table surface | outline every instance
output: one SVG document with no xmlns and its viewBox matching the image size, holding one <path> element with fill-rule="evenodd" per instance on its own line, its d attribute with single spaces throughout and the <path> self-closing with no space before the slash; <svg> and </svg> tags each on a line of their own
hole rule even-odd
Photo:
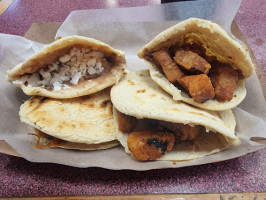
<svg viewBox="0 0 266 200">
<path fill-rule="evenodd" d="M 173 193 L 208 193 L 251 192 L 266 192 L 266 180 L 265 165 L 266 149 L 237 158 L 222 162 L 176 169 L 168 169 L 152 170 L 140 172 L 136 171 L 124 170 L 117 171 L 98 168 L 89 168 L 83 169 L 55 164 L 31 163 L 22 158 L 6 155 L 0 153 L 0 197 L 51 196 L 82 195 L 146 194 Z M 156 4 L 161 2 L 157 0 L 133 1 L 129 0 L 121 1 L 109 1 L 99 0 L 95 1 L 79 0 L 74 1 L 68 0 L 45 1 L 39 0 L 16 0 L 0 17 L 0 33 L 5 33 L 23 36 L 33 22 L 62 22 L 72 10 L 105 8 L 116 7 L 123 7 L 142 6 Z M 266 19 L 266 0 L 243 0 L 240 8 L 235 18 L 235 21 L 246 38 L 265 76 L 266 74 L 266 59 L 264 55 L 266 51 L 266 27 L 265 23 Z"/>
</svg>

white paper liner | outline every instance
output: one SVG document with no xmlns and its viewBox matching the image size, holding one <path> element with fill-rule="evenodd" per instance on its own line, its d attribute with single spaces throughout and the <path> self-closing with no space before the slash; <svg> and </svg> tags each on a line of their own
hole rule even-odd
<svg viewBox="0 0 266 200">
<path fill-rule="evenodd" d="M 221 152 L 195 160 L 179 162 L 156 161 L 148 162 L 139 162 L 127 154 L 121 146 L 106 150 L 92 151 L 81 151 L 58 149 L 37 149 L 34 147 L 35 139 L 27 134 L 30 130 L 25 124 L 21 124 L 18 113 L 20 105 L 29 97 L 24 94 L 21 89 L 14 86 L 6 82 L 6 71 L 12 68 L 18 63 L 26 59 L 32 54 L 45 45 L 27 40 L 22 37 L 10 35 L 0 34 L 0 93 L 1 91 L 0 106 L 1 110 L 0 117 L 0 139 L 5 140 L 16 151 L 23 157 L 28 160 L 34 162 L 40 162 L 57 163 L 77 167 L 99 167 L 111 169 L 121 169 L 144 170 L 166 168 L 175 168 L 210 163 L 235 158 L 261 149 L 265 146 L 249 140 L 252 137 L 265 137 L 266 129 L 266 103 L 257 76 L 255 75 L 248 79 L 246 83 L 248 93 L 246 98 L 238 107 L 233 110 L 237 121 L 236 133 L 243 143 L 239 146 L 230 148 Z M 143 60 L 139 59 L 136 55 L 137 51 L 142 47 L 160 32 L 182 20 L 192 17 L 196 17 L 211 20 L 218 23 L 230 33 L 230 27 L 233 19 L 240 5 L 241 0 L 230 1 L 230 0 L 217 1 L 209 0 L 204 0 L 200 1 L 182 2 L 143 7 L 97 10 L 90 10 L 76 11 L 72 12 L 59 29 L 56 36 L 81 35 L 97 39 L 125 52 L 129 70 L 147 69 Z"/>
</svg>

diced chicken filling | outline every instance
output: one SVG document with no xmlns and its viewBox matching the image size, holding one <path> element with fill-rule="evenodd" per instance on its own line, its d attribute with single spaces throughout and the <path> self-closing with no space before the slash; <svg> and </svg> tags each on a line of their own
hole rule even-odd
<svg viewBox="0 0 266 200">
<path fill-rule="evenodd" d="M 181 86 L 197 103 L 202 103 L 208 100 L 215 99 L 219 101 L 230 101 L 233 97 L 237 82 L 239 78 L 238 72 L 230 66 L 223 67 L 219 66 L 224 64 L 218 62 L 215 57 L 205 55 L 202 48 L 198 45 L 190 45 L 192 46 L 184 45 L 185 50 L 181 50 L 175 47 L 171 48 L 171 54 L 175 54 L 174 55 L 173 59 L 166 48 L 153 52 L 152 55 L 153 59 L 158 63 L 166 77 L 171 83 L 178 83 L 177 85 Z M 212 63 L 214 69 L 211 68 L 211 64 L 207 62 L 207 60 Z"/>
<path fill-rule="evenodd" d="M 233 97 L 237 82 L 238 78 L 238 73 L 230 67 L 228 66 L 223 66 L 212 69 L 210 73 L 210 77 L 212 84 L 213 84 L 216 98 L 220 101 L 230 101 Z"/>
<path fill-rule="evenodd" d="M 127 144 L 128 142 L 128 147 L 131 153 L 136 159 L 140 161 L 155 160 L 159 158 L 167 152 L 172 150 L 173 147 L 175 142 L 175 138 L 173 133 L 167 132 L 145 131 L 140 131 L 138 132 L 133 132 L 129 134 Z"/>
<path fill-rule="evenodd" d="M 27 74 L 21 77 L 17 80 L 13 81 L 13 84 L 19 84 L 30 85 L 34 87 L 40 87 L 53 90 L 58 90 L 70 88 L 71 85 L 77 85 L 80 80 L 87 80 L 92 79 L 98 77 L 102 73 L 110 68 L 111 64 L 107 60 L 102 52 L 97 51 L 90 49 L 73 47 L 68 54 L 60 57 L 59 60 L 42 68 L 38 71 L 31 74 Z"/>
</svg>

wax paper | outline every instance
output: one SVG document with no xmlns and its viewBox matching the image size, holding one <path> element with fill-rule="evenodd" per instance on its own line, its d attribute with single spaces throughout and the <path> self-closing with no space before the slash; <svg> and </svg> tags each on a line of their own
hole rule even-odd
<svg viewBox="0 0 266 200">
<path fill-rule="evenodd" d="M 166 168 L 175 168 L 209 163 L 231 159 L 262 149 L 265 146 L 250 140 L 251 137 L 265 137 L 266 129 L 266 104 L 258 78 L 255 74 L 247 80 L 246 85 L 248 93 L 245 99 L 238 107 L 233 109 L 237 122 L 236 133 L 242 142 L 240 146 L 234 146 L 221 152 L 195 160 L 178 162 L 163 161 L 139 162 L 127 154 L 121 146 L 106 150 L 92 151 L 84 151 L 47 148 L 43 149 L 36 149 L 34 145 L 35 139 L 27 134 L 31 131 L 27 125 L 21 123 L 18 114 L 20 105 L 29 97 L 24 94 L 21 89 L 11 84 L 6 82 L 6 71 L 26 59 L 32 54 L 45 46 L 18 36 L 0 34 L 0 79 L 1 91 L 0 106 L 1 110 L 0 115 L 0 139 L 4 140 L 16 150 L 21 156 L 30 161 L 35 162 L 57 163 L 77 167 L 99 167 L 111 169 L 121 169 L 144 170 Z M 177 23 L 190 17 L 194 17 L 211 20 L 219 24 L 231 35 L 230 29 L 232 21 L 240 5 L 240 0 L 231 1 L 227 0 L 202 0 L 200 1 L 182 2 L 142 7 L 75 11 L 70 14 L 59 29 L 56 35 L 62 37 L 70 35 L 80 35 L 95 38 L 125 52 L 128 69 L 132 70 L 147 69 L 146 64 L 136 56 L 137 51 L 159 33 Z"/>
</svg>

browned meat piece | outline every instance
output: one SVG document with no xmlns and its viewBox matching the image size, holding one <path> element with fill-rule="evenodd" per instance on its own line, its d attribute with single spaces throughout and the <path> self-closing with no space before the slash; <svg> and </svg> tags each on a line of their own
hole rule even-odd
<svg viewBox="0 0 266 200">
<path fill-rule="evenodd" d="M 172 150 L 173 146 L 174 146 L 175 138 L 173 133 L 161 132 L 142 131 L 138 132 L 132 132 L 129 136 L 127 142 L 129 149 L 132 154 L 137 160 L 144 161 L 151 160 L 155 160 L 159 158 L 167 152 Z"/>
<path fill-rule="evenodd" d="M 216 98 L 219 101 L 230 101 L 233 97 L 237 82 L 238 78 L 238 72 L 229 66 L 224 65 L 211 70 L 210 74 L 210 78 L 212 83 L 213 84 Z"/>
<path fill-rule="evenodd" d="M 175 62 L 183 67 L 187 70 L 194 74 L 199 74 L 203 73 L 206 74 L 208 73 L 211 66 L 207 61 L 196 53 L 195 53 L 191 51 L 177 50 L 179 51 L 176 51 L 174 59 Z"/>
<path fill-rule="evenodd" d="M 198 75 L 186 76 L 180 79 L 179 83 L 186 89 L 194 100 L 199 103 L 202 103 L 210 99 L 212 99 L 216 96 L 215 95 L 214 89 L 211 82 L 209 78 L 206 74 L 200 74 L 202 75 Z"/>
<path fill-rule="evenodd" d="M 201 126 L 196 125 L 192 127 L 192 126 L 182 124 L 167 122 L 163 121 L 159 121 L 159 125 L 164 127 L 173 132 L 179 138 L 177 139 L 184 140 L 194 140 L 199 135 L 201 128 Z"/>
<path fill-rule="evenodd" d="M 129 133 L 133 131 L 133 130 L 137 124 L 138 120 L 134 117 L 126 115 L 118 111 L 117 110 L 118 122 L 118 128 L 121 132 L 125 133 Z"/>
<path fill-rule="evenodd" d="M 218 60 L 217 59 L 215 56 L 206 55 L 206 48 L 201 45 L 194 43 L 191 44 L 184 44 L 181 48 L 187 51 L 191 51 L 197 54 L 203 58 L 212 66 L 212 63 Z"/>
<path fill-rule="evenodd" d="M 180 139 L 183 140 L 193 140 L 197 138 L 200 132 L 201 128 L 201 126 L 197 126 L 195 125 L 194 127 L 187 125 L 180 125 L 180 128 L 182 135 Z"/>
<path fill-rule="evenodd" d="M 177 82 L 180 78 L 184 76 L 183 72 L 180 69 L 170 56 L 167 50 L 162 49 L 157 51 L 152 54 L 155 60 L 160 64 L 165 75 L 170 82 L 173 83 Z"/>
<path fill-rule="evenodd" d="M 112 66 L 112 65 L 108 60 L 107 62 L 107 58 L 106 60 L 105 58 L 101 60 L 102 66 L 104 69 L 104 71 L 109 71 Z"/>
<path fill-rule="evenodd" d="M 183 44 L 181 48 L 184 50 L 187 51 L 191 51 L 197 54 L 205 59 L 206 54 L 206 50 L 203 46 L 196 43 L 189 44 L 191 43 L 189 42 L 185 44 Z M 178 49 L 176 50 L 180 50 L 180 48 Z"/>
</svg>

